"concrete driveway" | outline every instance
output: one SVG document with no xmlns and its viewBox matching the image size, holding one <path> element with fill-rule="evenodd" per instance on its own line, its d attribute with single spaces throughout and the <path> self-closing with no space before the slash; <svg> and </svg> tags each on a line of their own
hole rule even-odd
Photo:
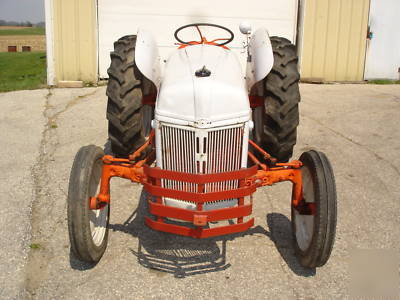
<svg viewBox="0 0 400 300">
<path fill-rule="evenodd" d="M 2 212 L 0 220 L 0 298 L 33 298 L 42 299 L 69 298 L 88 299 L 127 298 L 165 298 L 190 299 L 199 298 L 242 299 L 285 298 L 316 299 L 347 298 L 350 291 L 350 273 L 349 264 L 354 249 L 380 249 L 400 253 L 400 86 L 350 85 L 302 85 L 301 120 L 295 157 L 312 147 L 325 152 L 331 160 L 336 176 L 338 199 L 338 223 L 336 241 L 332 255 L 327 265 L 316 270 L 306 270 L 297 263 L 291 244 L 290 211 L 290 184 L 283 183 L 256 191 L 254 202 L 255 226 L 246 233 L 213 239 L 199 241 L 152 231 L 143 225 L 142 187 L 124 180 L 112 179 L 112 205 L 109 246 L 104 256 L 96 267 L 80 263 L 70 255 L 66 215 L 66 196 L 70 169 L 75 154 L 80 147 L 91 143 L 104 146 L 107 136 L 105 88 L 65 89 L 23 91 L 0 94 L 0 142 Z"/>
</svg>

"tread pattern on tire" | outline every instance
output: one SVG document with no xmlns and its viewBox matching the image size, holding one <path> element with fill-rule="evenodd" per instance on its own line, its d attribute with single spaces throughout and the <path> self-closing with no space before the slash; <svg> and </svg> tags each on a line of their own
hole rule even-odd
<svg viewBox="0 0 400 300">
<path fill-rule="evenodd" d="M 298 104 L 300 100 L 299 85 L 299 81 L 300 77 L 297 66 L 298 59 L 295 46 L 289 40 L 279 37 L 270 37 L 274 56 L 274 64 L 272 70 L 264 80 L 264 89 L 265 93 L 264 108 L 263 128 L 261 140 L 262 147 L 280 162 L 287 162 L 292 156 L 297 137 L 297 127 L 299 123 L 299 113 Z"/>
<path fill-rule="evenodd" d="M 337 213 L 336 185 L 331 164 L 324 153 L 318 152 L 321 162 L 323 166 L 325 183 L 327 188 L 327 208 L 326 206 L 327 221 L 324 241 L 320 257 L 319 256 L 317 266 L 322 266 L 326 263 L 330 256 L 332 251 L 336 233 Z"/>
<path fill-rule="evenodd" d="M 302 154 L 300 160 L 309 168 L 311 173 L 314 174 L 313 180 L 314 182 L 316 202 L 318 202 L 317 207 L 317 213 L 315 217 L 313 238 L 309 247 L 306 251 L 302 251 L 295 241 L 295 249 L 302 265 L 306 267 L 313 268 L 323 266 L 330 257 L 335 239 L 336 226 L 337 220 L 337 210 L 336 189 L 335 180 L 331 165 L 324 153 L 312 150 Z M 294 240 L 296 241 L 295 231 L 295 227 L 293 227 Z M 292 212 L 292 221 L 293 219 L 293 210 Z M 294 221 L 291 225 L 294 226 Z"/>
<path fill-rule="evenodd" d="M 112 151 L 117 157 L 126 157 L 137 149 L 146 141 L 143 132 L 143 123 L 141 110 L 142 106 L 142 85 L 144 78 L 137 68 L 134 60 L 135 52 L 136 36 L 131 35 L 129 36 L 124 36 L 114 43 L 114 51 L 110 54 L 111 58 L 111 64 L 108 70 L 109 78 L 107 88 L 108 103 L 107 106 L 108 132 Z"/>
</svg>

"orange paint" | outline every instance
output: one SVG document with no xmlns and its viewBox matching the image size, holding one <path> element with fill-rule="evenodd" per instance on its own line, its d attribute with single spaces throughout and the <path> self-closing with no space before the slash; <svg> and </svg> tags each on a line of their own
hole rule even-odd
<svg viewBox="0 0 400 300">
<path fill-rule="evenodd" d="M 296 208 L 302 200 L 302 191 L 301 162 L 295 160 L 288 163 L 276 163 L 273 168 L 259 162 L 253 153 L 249 152 L 249 156 L 255 165 L 250 168 L 227 172 L 210 174 L 194 174 L 165 170 L 150 166 L 154 161 L 155 157 L 154 144 L 154 130 L 152 130 L 146 143 L 126 159 L 116 158 L 106 154 L 103 158 L 103 167 L 100 186 L 100 191 L 98 195 L 89 199 L 89 209 L 100 209 L 110 203 L 110 178 L 115 177 L 125 178 L 143 184 L 146 191 L 156 198 L 156 203 L 149 199 L 150 212 L 157 219 L 146 218 L 146 224 L 153 229 L 197 238 L 201 238 L 244 231 L 254 225 L 253 219 L 244 222 L 244 217 L 249 216 L 252 210 L 252 195 L 258 187 L 266 186 L 283 181 L 293 182 L 292 205 Z M 228 181 L 229 180 L 239 180 L 238 188 L 215 192 L 205 192 L 204 186 L 208 183 Z M 164 180 L 174 180 L 180 182 L 188 182 L 198 186 L 197 192 L 170 189 L 163 187 L 161 183 Z M 205 203 L 224 199 L 238 199 L 238 206 L 207 211 L 202 210 Z M 168 197 L 196 203 L 196 210 L 183 209 L 167 206 L 162 202 L 163 197 Z M 209 222 L 236 219 L 236 223 L 225 226 L 212 228 L 205 228 Z M 165 218 L 172 218 L 192 223 L 195 227 L 194 229 L 179 225 L 173 225 L 165 222 Z M 248 142 L 267 159 L 272 160 L 270 155 L 252 141 Z M 136 161 L 148 146 L 153 146 L 152 150 L 144 159 Z M 308 210 L 315 214 L 315 207 L 309 205 Z M 244 197 L 250 197 L 250 204 L 245 204 Z"/>
</svg>

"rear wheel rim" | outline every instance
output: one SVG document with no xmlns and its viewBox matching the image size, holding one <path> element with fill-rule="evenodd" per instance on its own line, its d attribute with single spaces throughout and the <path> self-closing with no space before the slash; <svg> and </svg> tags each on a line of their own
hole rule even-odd
<svg viewBox="0 0 400 300">
<path fill-rule="evenodd" d="M 109 205 L 107 205 L 101 209 L 89 210 L 89 217 L 90 229 L 93 242 L 97 247 L 101 246 L 105 238 L 107 228 L 109 212 Z M 102 162 L 99 158 L 95 163 L 93 167 L 92 173 L 89 184 L 89 198 L 97 196 L 100 190 L 100 179 L 102 171 Z"/>
<path fill-rule="evenodd" d="M 296 238 L 298 246 L 302 251 L 306 251 L 309 247 L 312 241 L 314 230 L 314 215 L 305 215 L 301 214 L 294 208 L 295 233 Z M 310 170 L 304 165 L 301 170 L 302 174 L 303 198 L 308 203 L 314 203 L 315 201 L 314 185 L 311 174 Z"/>
</svg>

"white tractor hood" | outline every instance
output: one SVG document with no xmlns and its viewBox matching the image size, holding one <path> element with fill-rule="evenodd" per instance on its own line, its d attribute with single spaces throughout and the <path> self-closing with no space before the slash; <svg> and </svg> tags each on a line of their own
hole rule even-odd
<svg viewBox="0 0 400 300">
<path fill-rule="evenodd" d="M 249 120 L 251 112 L 243 73 L 237 57 L 232 51 L 211 45 L 195 45 L 176 50 L 167 61 L 156 104 L 155 115 L 156 120 L 175 124 L 186 125 L 202 128 L 213 127 L 245 122 Z M 199 77 L 195 75 L 196 71 L 200 70 L 204 67 L 212 73 L 207 77 Z"/>
</svg>

